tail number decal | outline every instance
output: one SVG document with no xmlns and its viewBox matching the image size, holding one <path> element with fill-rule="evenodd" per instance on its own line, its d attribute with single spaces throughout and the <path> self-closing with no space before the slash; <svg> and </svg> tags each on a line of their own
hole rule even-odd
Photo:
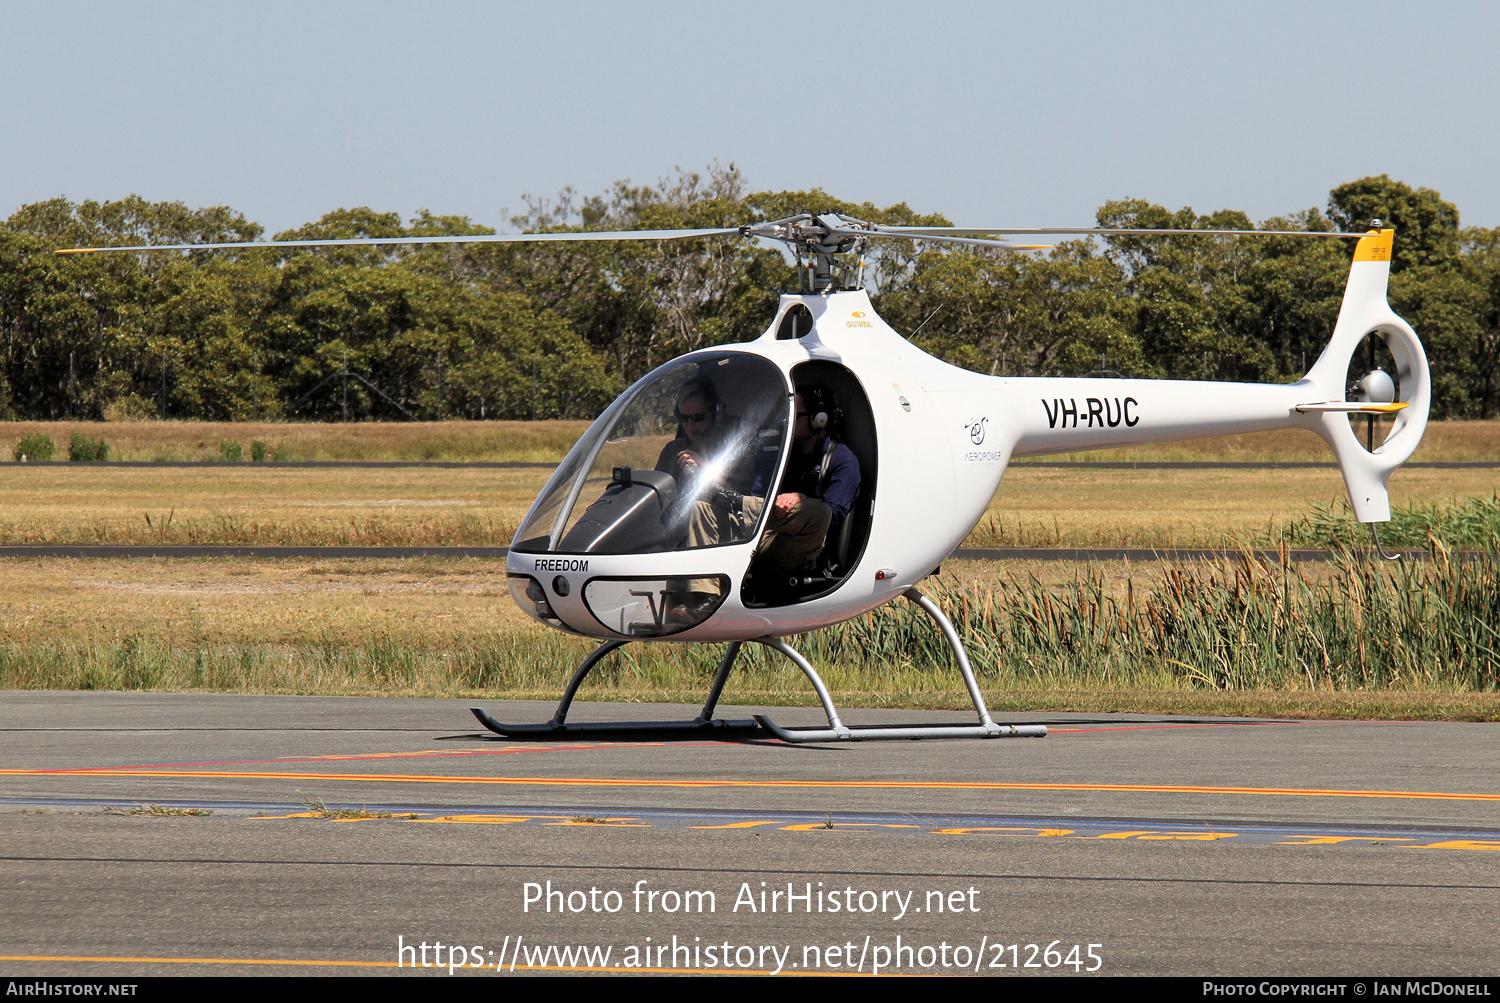
<svg viewBox="0 0 1500 1003">
<path fill-rule="evenodd" d="M 1089 398 L 1084 399 L 1084 408 L 1080 409 L 1076 398 L 1046 400 L 1041 401 L 1048 418 L 1049 428 L 1078 428 L 1081 420 L 1084 427 L 1117 427 L 1123 422 L 1128 427 L 1134 427 L 1140 420 L 1140 416 L 1132 412 L 1132 407 L 1138 407 L 1139 403 L 1134 397 L 1117 398 Z"/>
</svg>

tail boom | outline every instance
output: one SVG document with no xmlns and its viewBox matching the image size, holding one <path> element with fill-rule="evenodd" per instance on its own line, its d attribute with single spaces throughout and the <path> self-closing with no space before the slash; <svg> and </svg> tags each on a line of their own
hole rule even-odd
<svg viewBox="0 0 1500 1003">
<path fill-rule="evenodd" d="M 1119 379 L 1024 378 L 998 380 L 993 392 L 1004 397 L 1014 431 L 1007 456 L 1035 456 L 1285 428 L 1304 428 L 1322 437 L 1335 452 L 1357 521 L 1374 522 L 1391 518 L 1387 485 L 1391 473 L 1412 455 L 1424 432 L 1431 400 L 1431 378 L 1424 350 L 1413 329 L 1390 308 L 1386 297 L 1394 230 L 1368 232 L 1357 245 L 1337 322 L 1329 343 L 1307 376 L 1292 385 Z M 1395 362 L 1399 401 L 1347 401 L 1349 362 L 1366 336 L 1381 336 Z M 1392 429 L 1381 445 L 1368 451 L 1351 425 L 1351 415 L 1394 414 Z"/>
</svg>

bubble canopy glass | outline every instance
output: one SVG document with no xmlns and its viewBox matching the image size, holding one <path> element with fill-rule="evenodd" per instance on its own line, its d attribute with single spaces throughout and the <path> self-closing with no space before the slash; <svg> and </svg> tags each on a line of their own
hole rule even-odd
<svg viewBox="0 0 1500 1003">
<path fill-rule="evenodd" d="M 692 520 L 709 506 L 735 508 L 734 495 L 749 495 L 773 485 L 787 442 L 792 396 L 785 375 L 767 359 L 741 352 L 703 352 L 667 363 L 638 380 L 597 419 L 558 467 L 519 528 L 511 549 L 523 552 L 594 553 L 654 553 L 745 542 L 758 536 L 759 523 L 707 536 L 691 531 Z"/>
</svg>

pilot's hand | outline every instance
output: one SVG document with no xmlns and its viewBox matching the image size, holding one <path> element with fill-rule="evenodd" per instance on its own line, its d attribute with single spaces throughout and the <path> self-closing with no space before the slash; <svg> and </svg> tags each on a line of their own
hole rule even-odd
<svg viewBox="0 0 1500 1003">
<path fill-rule="evenodd" d="M 680 468 L 685 471 L 696 470 L 700 466 L 698 458 L 692 451 L 686 450 L 682 450 L 677 455 L 677 462 Z"/>
<path fill-rule="evenodd" d="M 794 507 L 806 498 L 802 493 L 794 492 L 787 492 L 777 496 L 773 504 L 772 513 L 774 517 L 784 519 L 790 515 Z"/>
</svg>

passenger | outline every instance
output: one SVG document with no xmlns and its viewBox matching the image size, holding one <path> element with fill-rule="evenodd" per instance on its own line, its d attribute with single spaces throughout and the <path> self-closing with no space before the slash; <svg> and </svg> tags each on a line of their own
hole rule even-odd
<svg viewBox="0 0 1500 1003">
<path fill-rule="evenodd" d="M 809 385 L 797 390 L 791 452 L 772 505 L 766 530 L 757 548 L 756 568 L 777 572 L 812 570 L 832 529 L 836 529 L 848 515 L 860 488 L 861 474 L 858 460 L 849 448 L 832 437 L 831 432 L 841 427 L 842 417 L 833 393 L 820 385 Z M 744 538 L 757 523 L 765 508 L 769 478 L 761 473 L 746 495 L 722 488 L 711 500 L 696 502 L 691 512 L 688 531 L 689 546 L 707 546 Z"/>
</svg>

